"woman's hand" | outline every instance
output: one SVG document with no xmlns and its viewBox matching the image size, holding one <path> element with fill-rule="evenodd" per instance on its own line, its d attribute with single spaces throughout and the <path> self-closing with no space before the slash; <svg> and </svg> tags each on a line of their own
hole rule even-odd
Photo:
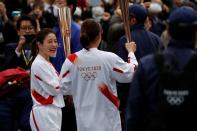
<svg viewBox="0 0 197 131">
<path fill-rule="evenodd" d="M 136 50 L 136 46 L 135 42 L 131 41 L 133 42 L 126 43 L 125 46 L 128 52 L 133 52 L 133 54 Z"/>
</svg>

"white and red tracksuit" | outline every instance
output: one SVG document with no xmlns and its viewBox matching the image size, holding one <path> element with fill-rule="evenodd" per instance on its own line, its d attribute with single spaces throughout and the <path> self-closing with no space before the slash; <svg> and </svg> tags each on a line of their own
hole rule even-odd
<svg viewBox="0 0 197 131">
<path fill-rule="evenodd" d="M 31 94 L 33 101 L 33 105 L 32 110 L 30 116 L 30 123 L 32 131 L 60 131 L 61 129 L 62 119 L 62 115 L 61 108 L 65 106 L 62 93 L 60 91 L 59 77 L 58 74 L 52 64 L 45 60 L 42 56 L 38 54 L 31 66 Z"/>
<path fill-rule="evenodd" d="M 75 107 L 77 123 L 77 130 L 80 131 L 121 131 L 121 123 L 120 116 L 118 108 L 119 104 L 119 101 L 117 96 L 116 81 L 123 83 L 131 82 L 134 73 L 134 69 L 138 64 L 134 54 L 129 52 L 129 58 L 130 64 L 125 62 L 118 56 L 113 53 L 101 51 L 95 48 L 92 48 L 88 51 L 84 49 L 80 51 L 70 55 L 68 57 L 63 64 L 60 76 L 61 78 L 61 84 L 63 92 L 68 95 L 72 95 L 73 97 Z"/>
</svg>

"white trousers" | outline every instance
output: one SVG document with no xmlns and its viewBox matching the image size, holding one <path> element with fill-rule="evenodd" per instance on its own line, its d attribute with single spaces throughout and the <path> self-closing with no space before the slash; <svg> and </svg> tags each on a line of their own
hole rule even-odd
<svg viewBox="0 0 197 131">
<path fill-rule="evenodd" d="M 32 131 L 61 131 L 62 117 L 62 113 L 61 108 L 51 105 L 42 105 L 44 106 L 39 106 L 33 107 L 30 115 L 30 123 Z"/>
</svg>

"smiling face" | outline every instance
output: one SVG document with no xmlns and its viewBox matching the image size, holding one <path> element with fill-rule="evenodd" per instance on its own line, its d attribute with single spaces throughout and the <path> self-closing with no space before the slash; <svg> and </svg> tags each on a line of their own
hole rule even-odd
<svg viewBox="0 0 197 131">
<path fill-rule="evenodd" d="M 43 56 L 45 59 L 49 60 L 50 57 L 55 57 L 56 55 L 57 48 L 58 46 L 56 37 L 54 33 L 50 33 L 44 38 L 43 43 L 39 43 L 38 46 L 39 50 L 39 54 Z"/>
</svg>

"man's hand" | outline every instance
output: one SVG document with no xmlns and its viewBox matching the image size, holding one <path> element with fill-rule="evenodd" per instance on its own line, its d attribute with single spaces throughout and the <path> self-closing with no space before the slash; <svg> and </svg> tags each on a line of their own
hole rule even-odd
<svg viewBox="0 0 197 131">
<path fill-rule="evenodd" d="M 17 53 L 18 52 L 21 52 L 22 50 L 22 48 L 25 43 L 25 37 L 24 36 L 20 36 L 19 40 L 18 45 L 16 48 Z"/>
</svg>

